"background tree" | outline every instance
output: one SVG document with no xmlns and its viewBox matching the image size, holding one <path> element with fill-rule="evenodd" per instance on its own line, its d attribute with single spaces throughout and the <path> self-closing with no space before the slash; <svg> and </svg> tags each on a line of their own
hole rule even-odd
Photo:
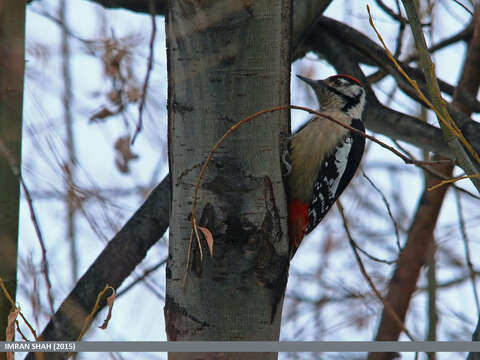
<svg viewBox="0 0 480 360">
<path fill-rule="evenodd" d="M 10 296 L 15 300 L 17 273 L 17 255 L 18 217 L 20 197 L 20 180 L 19 176 L 20 170 L 22 123 L 23 82 L 24 68 L 25 4 L 21 2 L 8 2 L 0 7 L 0 124 L 0 244 L 2 251 L 2 261 L 0 261 L 0 275 Z M 0 300 L 0 326 L 1 330 L 0 341 L 5 341 L 5 332 L 8 315 L 12 309 L 12 305 L 7 297 L 2 293 Z M 5 354 L 0 354 L 0 358 L 4 358 Z"/>
</svg>

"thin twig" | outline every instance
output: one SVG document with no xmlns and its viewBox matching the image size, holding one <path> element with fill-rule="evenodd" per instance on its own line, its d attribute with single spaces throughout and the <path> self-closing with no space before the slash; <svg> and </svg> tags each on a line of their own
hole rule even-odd
<svg viewBox="0 0 480 360">
<path fill-rule="evenodd" d="M 343 222 L 345 231 L 349 240 L 349 242 L 353 251 L 361 272 L 364 277 L 367 281 L 370 287 L 374 292 L 378 299 L 381 301 L 385 308 L 395 320 L 404 333 L 413 341 L 416 341 L 405 326 L 403 322 L 392 307 L 389 302 L 387 302 L 374 285 L 373 281 L 367 273 L 358 251 L 357 252 L 358 247 L 351 234 L 348 225 L 341 202 L 337 199 L 337 206 L 341 215 Z"/>
<path fill-rule="evenodd" d="M 191 231 L 189 239 L 189 243 L 187 251 L 187 255 L 186 266 L 184 276 L 182 282 L 182 288 L 185 288 L 187 278 L 188 274 L 188 270 L 190 263 L 191 251 L 193 238 L 193 234 L 194 230 L 193 229 L 193 224 L 191 230 Z M 199 239 L 196 240 L 199 241 Z"/>
<path fill-rule="evenodd" d="M 12 298 L 7 289 L 2 278 L 0 276 L 0 288 L 3 292 L 5 296 L 9 301 L 12 305 L 13 310 L 14 309 L 18 307 L 17 306 L 15 302 Z M 20 310 L 19 314 L 33 335 L 36 341 L 38 341 L 37 333 L 36 332 L 31 324 L 30 324 L 21 311 Z M 25 338 L 25 337 L 21 332 L 22 337 Z"/>
<path fill-rule="evenodd" d="M 47 287 L 47 296 L 50 309 L 52 315 L 55 313 L 54 308 L 54 301 L 53 299 L 51 282 L 49 276 L 48 261 L 47 259 L 45 243 L 40 228 L 38 220 L 33 205 L 33 201 L 29 191 L 22 176 L 20 174 L 20 183 L 25 195 L 30 213 L 30 216 L 40 245 L 42 256 L 42 271 Z"/>
<path fill-rule="evenodd" d="M 29 191 L 21 174 L 20 169 L 15 159 L 9 151 L 2 140 L 0 138 L 0 153 L 9 163 L 11 170 L 19 179 L 21 186 L 24 191 L 30 213 L 30 216 L 41 248 L 42 256 L 42 272 L 44 276 L 47 287 L 47 296 L 50 309 L 52 316 L 54 313 L 54 302 L 52 293 L 51 288 L 51 282 L 49 277 L 48 264 L 46 253 L 46 249 L 45 245 L 36 214 L 33 205 L 33 201 Z"/>
<path fill-rule="evenodd" d="M 132 137 L 131 144 L 133 145 L 138 134 L 141 130 L 143 125 L 143 115 L 148 85 L 153 66 L 154 50 L 154 44 L 157 28 L 156 28 L 155 5 L 153 0 L 150 0 L 149 3 L 151 18 L 152 28 L 149 46 L 149 55 L 148 59 L 147 70 L 142 90 L 142 96 L 140 100 L 139 107 L 139 117 L 135 131 Z"/>
<path fill-rule="evenodd" d="M 442 186 L 449 184 L 468 178 L 476 177 L 480 175 L 463 176 L 456 178 L 448 178 L 428 168 L 422 168 L 428 173 L 436 177 L 442 181 L 438 184 L 428 188 L 427 191 L 431 191 Z M 405 153 L 412 159 L 415 157 L 408 150 L 399 144 L 395 139 L 391 141 L 401 150 Z M 455 185 L 451 185 L 457 190 L 460 191 L 465 192 L 477 199 L 480 199 L 478 196 L 471 193 Z"/>
<path fill-rule="evenodd" d="M 356 243 L 356 247 L 358 251 L 367 257 L 371 260 L 375 262 L 382 263 L 388 265 L 392 265 L 396 263 L 398 261 L 394 260 L 388 260 L 382 259 L 371 254 L 365 250 L 357 244 Z"/>
<path fill-rule="evenodd" d="M 401 13 L 396 13 L 390 8 L 381 0 L 375 0 L 375 1 L 379 7 L 393 19 L 397 21 L 401 24 L 405 24 L 408 23 L 408 20 L 401 15 Z"/>
<path fill-rule="evenodd" d="M 429 174 L 441 180 L 448 180 L 448 178 L 447 177 L 432 169 L 424 166 L 423 170 L 427 172 Z M 480 200 L 480 196 L 477 195 L 454 184 L 450 185 L 456 190 L 470 196 L 471 197 L 477 200 Z"/>
<path fill-rule="evenodd" d="M 445 185 L 465 179 L 474 178 L 480 177 L 480 174 L 476 174 L 472 175 L 465 175 L 450 179 L 442 180 L 440 183 L 430 187 L 426 190 L 431 191 Z"/>
<path fill-rule="evenodd" d="M 439 109 L 430 102 L 421 91 L 418 86 L 417 82 L 411 79 L 402 68 L 393 56 L 386 45 L 382 37 L 374 25 L 372 16 L 370 10 L 370 8 L 367 4 L 367 9 L 369 16 L 369 21 L 377 36 L 384 48 L 389 59 L 393 62 L 397 69 L 401 74 L 416 91 L 421 100 L 431 109 L 435 112 L 439 120 L 448 130 L 453 135 L 460 140 L 460 141 L 470 153 L 479 165 L 480 163 L 480 157 L 470 144 L 466 139 L 456 124 L 451 118 L 446 110 Z"/>
<path fill-rule="evenodd" d="M 390 218 L 391 219 L 395 229 L 396 240 L 397 246 L 399 251 L 403 251 L 400 242 L 400 237 L 398 225 L 395 219 L 394 218 L 389 204 L 388 201 L 383 193 L 374 183 L 367 175 L 362 169 L 362 174 L 365 178 L 376 191 L 378 192 L 382 199 L 387 209 L 388 214 Z"/>
<path fill-rule="evenodd" d="M 472 11 L 469 9 L 462 3 L 458 0 L 453 0 L 454 2 L 460 6 L 465 10 L 471 15 L 473 16 L 474 15 Z"/>
<path fill-rule="evenodd" d="M 476 274 L 472 264 L 470 248 L 469 247 L 469 240 L 467 235 L 461 202 L 459 193 L 455 190 L 455 196 L 457 208 L 457 212 L 459 220 L 460 230 L 464 246 L 465 256 L 468 269 L 472 285 L 472 288 L 476 305 L 477 311 L 477 316 L 480 315 L 480 304 L 478 292 L 476 286 Z"/>
<path fill-rule="evenodd" d="M 432 45 L 428 48 L 428 52 L 432 54 L 438 51 L 459 41 L 465 40 L 467 37 L 472 35 L 473 31 L 473 25 L 471 22 L 467 27 L 455 34 L 448 38 L 442 40 L 437 43 Z M 410 63 L 410 62 L 418 60 L 419 57 L 418 54 L 412 54 L 403 60 L 403 63 L 406 64 Z"/>
<path fill-rule="evenodd" d="M 127 292 L 134 286 L 145 279 L 151 274 L 157 270 L 161 267 L 167 263 L 168 257 L 167 257 L 162 260 L 153 266 L 145 270 L 142 275 L 141 275 L 133 281 L 121 291 L 116 294 L 117 299 L 121 296 Z"/>
<path fill-rule="evenodd" d="M 107 284 L 103 290 L 98 293 L 96 301 L 92 310 L 85 319 L 83 326 L 76 340 L 76 341 L 80 341 L 92 322 L 95 315 L 99 310 L 100 308 L 100 302 L 107 290 L 112 289 L 113 292 L 114 290 L 111 286 Z"/>
</svg>

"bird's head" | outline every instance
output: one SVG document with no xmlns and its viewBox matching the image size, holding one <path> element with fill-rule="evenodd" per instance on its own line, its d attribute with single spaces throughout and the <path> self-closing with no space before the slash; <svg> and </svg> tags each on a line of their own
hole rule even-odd
<svg viewBox="0 0 480 360">
<path fill-rule="evenodd" d="M 312 80 L 299 75 L 297 77 L 311 86 L 315 93 L 322 111 L 341 111 L 354 118 L 361 119 L 361 115 L 365 104 L 365 92 L 359 80 L 349 75 L 339 74 L 340 75 L 335 75 L 322 80 Z"/>
</svg>

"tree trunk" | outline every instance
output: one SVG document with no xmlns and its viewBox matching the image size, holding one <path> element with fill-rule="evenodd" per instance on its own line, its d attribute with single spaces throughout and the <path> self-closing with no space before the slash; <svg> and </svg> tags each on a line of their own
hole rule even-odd
<svg viewBox="0 0 480 360">
<path fill-rule="evenodd" d="M 7 289 L 12 298 L 15 299 L 16 289 L 18 221 L 20 193 L 20 184 L 19 179 L 21 152 L 22 116 L 24 61 L 25 13 L 25 3 L 21 1 L 5 1 L 0 7 L 0 246 L 1 250 L 0 265 L 0 276 L 4 281 Z M 0 341 L 5 341 L 5 332 L 8 314 L 13 307 L 4 294 L 0 291 Z M 0 359 L 6 358 L 6 353 L 0 353 Z"/>
<path fill-rule="evenodd" d="M 172 178 L 172 205 L 170 221 L 170 238 L 165 311 L 167 336 L 170 341 L 201 340 L 231 341 L 236 340 L 278 340 L 280 327 L 282 302 L 288 274 L 288 248 L 286 220 L 286 204 L 281 169 L 282 134 L 286 134 L 289 128 L 289 112 L 276 112 L 250 122 L 233 133 L 218 150 L 209 165 L 199 189 L 197 216 L 199 225 L 208 228 L 214 239 L 213 257 L 209 253 L 205 240 L 200 233 L 203 260 L 194 234 L 192 242 L 188 274 L 184 283 L 191 230 L 191 215 L 194 189 L 201 167 L 217 140 L 236 122 L 260 110 L 289 103 L 291 3 L 287 0 L 245 2 L 241 1 L 169 1 L 166 25 L 167 36 L 169 136 L 170 171 Z M 278 354 L 221 354 L 221 359 L 275 359 Z M 171 353 L 169 359 L 205 359 L 218 358 L 219 354 Z"/>
</svg>

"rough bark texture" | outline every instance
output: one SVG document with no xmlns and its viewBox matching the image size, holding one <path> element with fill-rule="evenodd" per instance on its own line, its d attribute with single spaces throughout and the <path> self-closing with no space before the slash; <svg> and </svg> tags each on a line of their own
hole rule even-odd
<svg viewBox="0 0 480 360">
<path fill-rule="evenodd" d="M 231 135 L 215 154 L 206 172 L 200 188 L 197 214 L 200 225 L 210 229 L 214 240 L 213 258 L 209 253 L 202 235 L 203 260 L 194 236 L 187 279 L 183 286 L 192 224 L 190 220 L 195 184 L 201 167 L 217 140 L 236 122 L 260 110 L 289 102 L 290 51 L 289 47 L 291 11 L 289 0 L 261 0 L 247 3 L 243 1 L 206 1 L 174 0 L 169 2 L 166 25 L 167 35 L 169 138 L 170 173 L 172 178 L 172 202 L 165 313 L 168 340 L 278 340 L 282 305 L 288 270 L 288 247 L 286 223 L 286 202 L 280 163 L 281 133 L 287 133 L 289 112 L 273 113 L 245 125 Z M 173 353 L 169 359 L 276 359 L 276 354 L 229 353 L 225 354 Z"/>
<path fill-rule="evenodd" d="M 24 48 L 25 26 L 25 4 L 21 1 L 8 1 L 0 5 L 0 250 L 1 254 L 0 261 L 0 276 L 5 283 L 7 289 L 13 299 L 15 300 L 17 280 L 16 274 L 17 254 L 18 221 L 20 194 L 19 167 L 21 156 L 22 117 L 23 87 L 24 61 L 25 57 Z M 0 292 L 0 341 L 5 341 L 5 331 L 7 323 L 7 318 L 12 306 L 1 290 Z M 0 359 L 6 358 L 6 353 L 0 353 Z"/>
<path fill-rule="evenodd" d="M 430 192 L 425 189 L 439 182 L 426 175 L 426 186 L 415 214 L 414 220 L 411 227 L 405 248 L 403 250 L 392 278 L 390 282 L 388 294 L 386 298 L 401 320 L 404 321 L 412 295 L 415 290 L 421 268 L 425 263 L 433 244 L 433 233 L 435 225 L 447 188 L 446 186 Z M 475 16 L 475 30 L 466 56 L 458 86 L 454 93 L 453 104 L 467 115 L 471 115 L 471 109 L 465 102 L 463 97 L 459 95 L 467 93 L 471 95 L 476 94 L 480 85 L 480 72 L 478 66 L 478 60 L 480 56 L 480 6 L 477 6 Z M 375 340 L 380 341 L 388 341 L 397 340 L 401 332 L 400 326 L 386 310 L 384 309 Z M 391 353 L 369 353 L 368 360 L 388 360 L 393 358 Z M 447 176 L 451 176 L 453 168 L 447 165 L 442 171 Z"/>
</svg>

